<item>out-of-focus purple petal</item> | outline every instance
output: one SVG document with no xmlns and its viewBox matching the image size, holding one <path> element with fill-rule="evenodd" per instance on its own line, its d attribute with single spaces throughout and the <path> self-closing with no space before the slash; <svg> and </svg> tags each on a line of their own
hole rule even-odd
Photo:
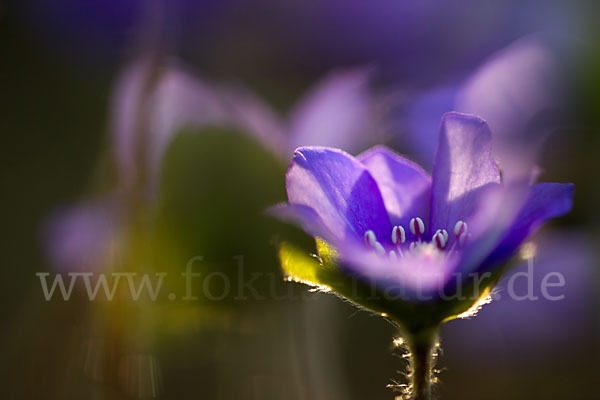
<svg viewBox="0 0 600 400">
<path fill-rule="evenodd" d="M 376 181 L 391 219 L 393 225 L 401 225 L 407 228 L 411 218 L 418 216 L 426 220 L 429 213 L 429 200 L 431 184 L 431 178 L 419 165 L 395 153 L 387 147 L 377 146 L 357 156 L 357 159 L 363 163 Z"/>
<path fill-rule="evenodd" d="M 491 57 L 462 85 L 456 96 L 456 106 L 459 111 L 483 116 L 494 133 L 503 136 L 520 135 L 525 124 L 542 109 L 554 107 L 560 103 L 559 95 L 558 62 L 556 56 L 541 39 L 534 37 L 526 37 L 515 42 Z"/>
<path fill-rule="evenodd" d="M 535 131 L 530 124 L 542 111 L 554 108 L 560 105 L 559 70 L 557 57 L 541 39 L 534 37 L 527 37 L 512 44 L 489 59 L 469 78 L 457 93 L 454 110 L 481 116 L 486 120 L 495 136 L 494 153 L 501 165 L 504 173 L 513 176 L 513 171 L 522 172 L 530 168 L 535 161 L 535 153 L 546 132 Z"/>
<path fill-rule="evenodd" d="M 546 183 L 540 183 L 530 187 L 527 199 L 503 238 L 494 251 L 489 257 L 487 262 L 490 263 L 511 256 L 521 243 L 544 223 L 550 219 L 561 216 L 570 211 L 573 203 L 574 184 Z"/>
<path fill-rule="evenodd" d="M 327 228 L 343 239 L 355 243 L 363 240 L 364 233 L 368 230 L 372 230 L 380 241 L 390 241 L 391 225 L 382 197 L 376 182 L 363 164 L 345 152 L 336 149 L 320 147 L 304 147 L 296 150 L 292 163 L 286 175 L 286 189 L 290 204 L 310 207 L 315 210 Z"/>
<path fill-rule="evenodd" d="M 289 148 L 288 142 L 285 133 L 285 123 L 280 116 L 276 114 L 272 108 L 248 90 L 240 87 L 222 87 L 222 93 L 233 127 L 249 134 L 254 137 L 262 144 L 276 155 L 288 162 L 290 153 L 293 149 Z"/>
<path fill-rule="evenodd" d="M 426 90 L 421 93 L 412 94 L 402 113 L 402 123 L 406 130 L 398 140 L 411 151 L 427 169 L 431 164 L 437 143 L 436 130 L 431 127 L 440 115 L 448 111 L 454 111 L 476 115 L 486 120 L 494 136 L 494 155 L 500 163 L 504 177 L 510 180 L 527 172 L 536 163 L 536 154 L 552 123 L 544 112 L 559 107 L 561 103 L 561 94 L 558 55 L 545 40 L 537 36 L 529 36 L 515 42 L 504 49 L 494 54 L 477 69 L 469 78 L 459 85 L 447 85 Z"/>
<path fill-rule="evenodd" d="M 113 132 L 119 169 L 126 183 L 130 183 L 135 176 L 136 163 L 135 152 L 137 130 L 144 129 L 141 133 L 147 153 L 149 181 L 150 185 L 156 184 L 161 159 L 174 135 L 184 128 L 189 127 L 197 129 L 209 126 L 222 126 L 236 129 L 255 137 L 279 156 L 284 153 L 286 148 L 281 120 L 264 104 L 245 90 L 227 87 L 220 87 L 207 83 L 187 72 L 182 68 L 171 65 L 165 68 L 162 72 L 152 71 L 149 63 L 140 62 L 129 67 L 119 80 L 115 94 L 113 116 Z M 147 124 L 141 123 L 146 118 Z"/>
<path fill-rule="evenodd" d="M 174 135 L 182 129 L 187 127 L 200 128 L 210 125 L 222 124 L 227 120 L 228 114 L 220 93 L 204 82 L 195 78 L 181 70 L 171 68 L 164 71 L 156 84 L 155 88 L 151 93 L 150 101 L 152 105 L 148 112 L 149 124 L 149 135 L 147 144 L 149 155 L 150 176 L 155 176 L 161 160 Z"/>
<path fill-rule="evenodd" d="M 120 234 L 121 225 L 120 224 L 121 218 L 119 210 L 115 202 L 111 200 L 104 199 L 93 203 L 83 203 L 56 213 L 49 220 L 43 232 L 43 243 L 49 259 L 53 267 L 59 270 L 76 271 L 84 271 L 95 270 L 102 267 L 102 263 L 106 261 Z"/>
<path fill-rule="evenodd" d="M 153 104 L 150 131 L 151 138 L 149 151 L 150 155 L 151 176 L 156 177 L 164 153 L 174 135 L 183 128 L 188 127 L 197 129 L 209 126 L 220 126 L 238 129 L 242 132 L 254 137 L 277 155 L 281 155 L 285 148 L 281 126 L 277 116 L 271 112 L 269 108 L 248 92 L 242 89 L 219 87 L 209 84 L 179 68 L 169 68 L 161 77 L 152 98 Z"/>
<path fill-rule="evenodd" d="M 515 182 L 505 187 L 491 187 L 484 192 L 481 198 L 481 205 L 472 217 L 468 220 L 469 230 L 472 234 L 467 241 L 462 251 L 462 258 L 459 269 L 465 273 L 496 266 L 511 257 L 522 243 L 538 228 L 547 220 L 563 215 L 569 211 L 572 205 L 573 185 L 569 184 L 547 183 L 542 183 L 531 186 L 527 185 L 527 181 L 524 177 L 520 182 Z"/>
<path fill-rule="evenodd" d="M 268 209 L 266 213 L 284 221 L 291 222 L 300 226 L 305 231 L 311 235 L 317 237 L 319 237 L 331 243 L 340 243 L 342 239 L 333 232 L 329 230 L 317 212 L 310 207 L 301 205 L 285 204 L 279 204 Z"/>
<path fill-rule="evenodd" d="M 289 124 L 289 146 L 291 150 L 301 146 L 313 145 L 338 147 L 351 152 L 360 150 L 369 141 L 373 141 L 374 129 L 374 103 L 369 88 L 369 72 L 364 69 L 333 73 L 318 84 L 295 106 L 290 115 Z"/>
<path fill-rule="evenodd" d="M 478 194 L 479 205 L 473 214 L 464 220 L 467 222 L 469 235 L 465 242 L 461 247 L 461 260 L 458 270 L 463 273 L 469 273 L 481 268 L 484 262 L 502 239 L 513 223 L 520 210 L 525 204 L 529 190 L 528 180 L 524 178 L 519 181 L 515 181 L 507 185 L 487 185 Z"/>
<path fill-rule="evenodd" d="M 145 82 L 149 79 L 151 71 L 148 63 L 140 62 L 132 65 L 125 69 L 121 76 L 118 79 L 113 93 L 111 114 L 112 118 L 112 131 L 116 161 L 120 177 L 123 181 L 125 185 L 129 186 L 135 178 L 136 170 L 134 130 L 141 111 L 141 96 Z"/>
<path fill-rule="evenodd" d="M 171 67 L 163 73 L 153 95 L 153 103 L 154 111 L 151 116 L 154 126 L 152 131 L 157 140 L 152 153 L 155 164 L 164 153 L 164 149 L 174 134 L 184 127 L 200 128 L 213 125 L 218 125 L 238 129 L 256 138 L 275 153 L 280 154 L 285 150 L 282 123 L 266 104 L 243 88 L 238 88 L 213 85 L 187 72 L 183 68 Z"/>
<path fill-rule="evenodd" d="M 406 148 L 427 170 L 431 170 L 435 153 L 438 143 L 439 121 L 439 117 L 447 112 L 455 110 L 455 99 L 457 88 L 453 86 L 443 86 L 419 93 L 411 94 L 402 116 L 400 122 L 405 128 L 399 134 L 398 139 L 401 143 L 402 148 Z"/>
<path fill-rule="evenodd" d="M 451 277 L 456 268 L 460 257 L 448 257 L 443 253 L 437 251 L 433 245 L 428 244 L 420 247 L 418 251 L 412 251 L 404 252 L 404 256 L 393 259 L 375 253 L 364 248 L 350 245 L 341 247 L 339 254 L 343 257 L 342 266 L 368 283 L 385 291 L 386 296 L 399 296 L 397 300 L 432 300 L 437 297 L 439 289 L 445 285 Z"/>
<path fill-rule="evenodd" d="M 431 217 L 429 230 L 444 229 L 451 230 L 457 221 L 467 219 L 476 209 L 479 203 L 480 196 L 487 186 L 499 184 L 501 180 L 498 168 L 491 155 L 492 136 L 486 123 L 478 117 L 456 113 L 449 113 L 443 116 L 440 131 L 438 148 L 435 158 L 432 177 L 431 206 Z"/>
</svg>

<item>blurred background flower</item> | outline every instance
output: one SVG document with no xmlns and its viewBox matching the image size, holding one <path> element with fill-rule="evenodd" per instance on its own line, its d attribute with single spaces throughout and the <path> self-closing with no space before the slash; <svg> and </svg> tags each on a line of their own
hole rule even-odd
<svg viewBox="0 0 600 400">
<path fill-rule="evenodd" d="M 600 93 L 597 5 L 591 1 L 483 2 L 464 0 L 446 6 L 437 2 L 382 1 L 376 6 L 359 0 L 291 1 L 42 1 L 0 2 L 1 81 L 0 128 L 3 133 L 3 260 L 6 288 L 2 293 L 2 393 L 5 397 L 180 398 L 391 398 L 387 385 L 403 363 L 389 354 L 392 327 L 321 294 L 307 298 L 302 288 L 280 282 L 281 275 L 255 285 L 266 301 L 167 301 L 136 304 L 89 302 L 79 290 L 71 301 L 44 301 L 36 272 L 105 269 L 109 271 L 162 271 L 177 276 L 193 256 L 204 256 L 199 273 L 224 272 L 236 282 L 236 256 L 243 254 L 247 273 L 279 273 L 272 242 L 275 232 L 312 247 L 298 231 L 289 231 L 260 214 L 268 205 L 284 200 L 283 177 L 290 149 L 305 141 L 340 146 L 356 154 L 375 142 L 386 141 L 401 152 L 424 163 L 433 157 L 426 145 L 426 135 L 437 136 L 437 126 L 426 126 L 417 118 L 452 109 L 483 114 L 497 136 L 495 146 L 508 157 L 502 167 L 538 164 L 544 171 L 544 181 L 574 181 L 577 188 L 574 212 L 560 223 L 570 228 L 566 236 L 539 243 L 536 269 L 565 273 L 565 301 L 518 304 L 519 314 L 504 296 L 473 320 L 451 323 L 444 342 L 449 367 L 439 388 L 443 398 L 524 398 L 558 396 L 553 382 L 566 382 L 572 398 L 590 398 L 597 350 L 597 253 L 586 244 L 597 240 L 599 190 L 596 182 Z M 285 295 L 290 285 L 298 300 L 276 300 L 272 292 Z M 542 138 L 548 136 L 539 157 L 532 157 Z M 183 281 L 166 290 L 183 294 Z M 49 258 L 42 244 L 55 249 Z"/>
<path fill-rule="evenodd" d="M 534 166 L 538 158 L 537 153 L 545 138 L 561 124 L 560 112 L 565 113 L 567 93 L 563 87 L 568 63 L 558 61 L 567 53 L 552 49 L 551 42 L 540 37 L 529 36 L 521 39 L 492 55 L 463 82 L 455 85 L 450 82 L 443 82 L 437 87 L 408 95 L 406 101 L 406 107 L 401 107 L 400 123 L 404 122 L 406 129 L 404 136 L 400 136 L 401 146 L 408 148 L 427 165 L 431 165 L 437 142 L 436 137 L 437 125 L 430 120 L 448 109 L 481 116 L 487 121 L 494 134 L 494 154 L 502 169 L 505 177 L 526 173 Z"/>
</svg>

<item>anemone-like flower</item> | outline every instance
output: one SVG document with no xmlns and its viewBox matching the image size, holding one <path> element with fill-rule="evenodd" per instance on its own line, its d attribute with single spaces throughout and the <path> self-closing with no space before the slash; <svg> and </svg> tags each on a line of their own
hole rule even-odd
<svg viewBox="0 0 600 400">
<path fill-rule="evenodd" d="M 297 260 L 287 247 L 283 246 L 280 254 L 283 267 L 292 279 L 309 283 L 334 292 L 393 321 L 405 335 L 413 351 L 413 384 L 417 398 L 428 398 L 430 346 L 441 323 L 467 311 L 491 289 L 508 261 L 527 237 L 547 220 L 565 214 L 572 207 L 573 185 L 554 183 L 529 184 L 529 178 L 503 186 L 500 171 L 492 156 L 492 135 L 486 123 L 478 117 L 450 112 L 442 120 L 432 177 L 416 164 L 384 147 L 374 147 L 356 158 L 338 149 L 322 147 L 302 147 L 297 149 L 286 177 L 288 203 L 272 210 L 280 217 L 294 220 L 317 239 L 321 264 Z"/>
<path fill-rule="evenodd" d="M 260 98 L 242 87 L 211 82 L 194 75 L 178 62 L 172 59 L 160 66 L 144 58 L 126 68 L 116 84 L 111 112 L 112 145 L 119 186 L 112 194 L 63 209 L 51 217 L 44 233 L 44 244 L 52 265 L 57 269 L 73 271 L 98 269 L 103 265 L 106 254 L 122 239 L 128 216 L 133 213 L 127 199 L 135 190 L 142 190 L 143 201 L 152 202 L 159 186 L 159 173 L 164 155 L 176 136 L 185 128 L 225 127 L 243 132 L 256 140 L 283 162 L 287 159 L 287 154 L 299 145 L 333 145 L 351 149 L 358 149 L 376 141 L 371 133 L 376 132 L 375 116 L 379 111 L 369 87 L 370 70 L 366 68 L 334 71 L 319 82 L 284 116 L 280 116 Z"/>
<path fill-rule="evenodd" d="M 436 131 L 438 116 L 449 110 L 478 115 L 486 120 L 494 134 L 494 157 L 501 166 L 505 182 L 532 168 L 538 160 L 541 148 L 547 136 L 559 126 L 565 95 L 564 78 L 565 58 L 563 49 L 537 34 L 521 38 L 493 54 L 463 81 L 457 83 L 447 82 L 420 92 L 411 93 L 405 107 L 397 107 L 404 130 L 396 138 L 426 169 L 430 170 L 437 143 Z"/>
</svg>

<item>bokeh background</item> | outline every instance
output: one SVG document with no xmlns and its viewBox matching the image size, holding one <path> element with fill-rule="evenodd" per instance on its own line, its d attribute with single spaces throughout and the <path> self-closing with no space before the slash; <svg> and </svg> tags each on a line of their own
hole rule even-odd
<svg viewBox="0 0 600 400">
<path fill-rule="evenodd" d="M 277 243 L 287 239 L 315 251 L 309 237 L 264 215 L 265 208 L 285 200 L 284 173 L 294 145 L 332 142 L 353 153 L 382 142 L 426 165 L 441 113 L 462 107 L 482 110 L 498 130 L 511 130 L 498 145 L 507 154 L 506 167 L 535 163 L 543 169 L 541 180 L 576 183 L 575 210 L 536 236 L 535 287 L 548 271 L 565 275 L 564 300 L 514 302 L 503 295 L 470 320 L 452 322 L 443 327 L 439 397 L 445 399 L 589 399 L 597 397 L 600 280 L 598 266 L 600 112 L 600 36 L 597 20 L 600 10 L 596 1 L 522 1 L 286 0 L 21 0 L 0 2 L 0 131 L 2 135 L 2 289 L 0 293 L 0 397 L 7 399 L 235 399 L 394 399 L 395 393 L 385 386 L 401 380 L 405 362 L 391 344 L 396 333 L 390 324 L 324 293 L 311 293 L 301 285 L 284 282 L 277 261 Z M 177 293 L 177 299 L 140 300 L 88 301 L 83 285 L 75 285 L 71 299 L 45 301 L 37 273 L 83 272 L 169 273 L 162 293 Z M 201 295 L 202 277 L 193 283 L 197 301 L 180 300 L 185 288 L 180 275 L 194 256 L 204 257 L 193 269 L 202 274 L 223 273 L 231 284 L 231 294 L 217 301 Z M 463 90 L 489 62 L 524 48 L 525 57 L 515 56 L 488 74 L 472 98 Z M 258 276 L 246 299 L 238 299 L 240 261 L 246 281 Z M 211 294 L 223 292 L 223 282 L 216 277 L 208 287 Z"/>
</svg>

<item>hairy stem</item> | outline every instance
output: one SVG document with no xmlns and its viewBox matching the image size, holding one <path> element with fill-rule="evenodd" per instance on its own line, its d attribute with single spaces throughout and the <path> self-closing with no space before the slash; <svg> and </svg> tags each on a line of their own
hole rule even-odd
<svg viewBox="0 0 600 400">
<path fill-rule="evenodd" d="M 437 329 L 432 329 L 415 333 L 407 337 L 407 343 L 411 354 L 410 357 L 411 372 L 410 376 L 412 385 L 412 400 L 431 400 L 432 396 L 432 380 L 433 354 L 437 339 Z"/>
</svg>

